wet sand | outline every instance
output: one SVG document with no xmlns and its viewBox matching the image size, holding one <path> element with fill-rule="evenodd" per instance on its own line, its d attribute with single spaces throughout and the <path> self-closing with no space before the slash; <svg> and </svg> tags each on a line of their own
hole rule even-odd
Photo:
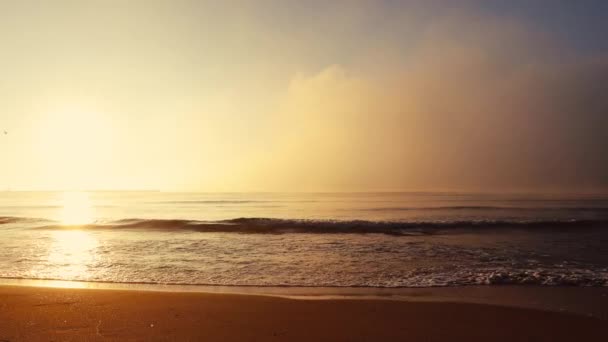
<svg viewBox="0 0 608 342">
<path fill-rule="evenodd" d="M 545 341 L 600 340 L 608 334 L 608 321 L 574 314 L 493 305 L 432 301 L 401 301 L 374 299 L 346 299 L 304 300 L 252 295 L 112 290 L 66 289 L 35 287 L 0 286 L 0 341 L 261 341 L 513 341 L 534 340 Z"/>
</svg>

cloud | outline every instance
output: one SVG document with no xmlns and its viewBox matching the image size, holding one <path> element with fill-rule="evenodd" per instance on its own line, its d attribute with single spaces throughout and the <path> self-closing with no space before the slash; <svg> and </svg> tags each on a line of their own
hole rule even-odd
<svg viewBox="0 0 608 342">
<path fill-rule="evenodd" d="M 377 63 L 352 71 L 341 65 L 329 66 L 316 74 L 298 75 L 293 78 L 283 99 L 276 130 L 282 132 L 267 166 L 277 174 L 276 185 L 302 190 L 375 190 L 414 189 L 520 190 L 553 190 L 586 191 L 608 186 L 608 155 L 603 151 L 608 144 L 608 99 L 602 93 L 602 83 L 608 78 L 608 59 L 571 55 L 561 52 L 566 50 L 543 35 L 517 23 L 485 15 L 458 14 L 437 20 L 425 30 L 410 50 L 384 64 L 362 52 L 361 59 Z"/>
<path fill-rule="evenodd" d="M 155 188 L 212 191 L 297 190 L 333 191 L 420 189 L 504 190 L 589 190 L 608 188 L 607 100 L 603 89 L 608 78 L 608 56 L 597 56 L 602 44 L 585 52 L 561 34 L 540 32 L 555 25 L 528 22 L 531 16 L 500 12 L 476 1 L 239 1 L 231 2 L 178 1 L 177 3 L 130 1 L 127 5 L 66 5 L 34 8 L 21 2 L 3 5 L 1 38 L 6 38 L 2 85 L 3 124 L 11 132 L 10 144 L 0 144 L 0 154 L 4 156 L 0 187 L 43 189 L 78 186 L 83 188 Z M 89 165 L 86 177 L 75 184 L 71 176 L 82 161 L 70 157 L 70 146 L 50 149 L 39 143 L 39 130 L 49 132 L 47 122 L 59 122 L 64 111 L 100 115 L 113 129 L 99 136 L 93 146 L 105 146 L 103 152 L 90 156 L 98 161 Z M 64 132 L 53 131 L 49 139 L 87 128 L 87 121 L 66 122 Z M 110 163 L 95 155 L 111 155 Z M 54 175 L 39 170 L 57 170 Z"/>
</svg>

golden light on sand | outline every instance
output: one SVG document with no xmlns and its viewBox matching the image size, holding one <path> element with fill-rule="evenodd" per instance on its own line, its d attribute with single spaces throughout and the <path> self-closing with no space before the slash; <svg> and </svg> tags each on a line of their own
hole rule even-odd
<svg viewBox="0 0 608 342">
<path fill-rule="evenodd" d="M 73 281 L 51 280 L 46 280 L 43 282 L 38 282 L 34 284 L 37 286 L 57 288 L 75 289 L 80 288 L 89 288 L 89 284 L 85 282 Z"/>
<path fill-rule="evenodd" d="M 88 194 L 84 192 L 65 192 L 62 196 L 62 209 L 60 215 L 60 220 L 63 225 L 83 225 L 92 223 L 94 219 L 93 210 Z"/>
</svg>

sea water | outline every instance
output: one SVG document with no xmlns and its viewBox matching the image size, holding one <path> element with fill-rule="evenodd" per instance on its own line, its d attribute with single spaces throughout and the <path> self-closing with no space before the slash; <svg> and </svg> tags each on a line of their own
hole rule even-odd
<svg viewBox="0 0 608 342">
<path fill-rule="evenodd" d="M 592 195 L 425 193 L 179 193 L 154 192 L 0 192 L 0 279 L 42 279 L 154 284 L 270 286 L 403 287 L 513 284 L 608 286 L 608 196 Z"/>
</svg>

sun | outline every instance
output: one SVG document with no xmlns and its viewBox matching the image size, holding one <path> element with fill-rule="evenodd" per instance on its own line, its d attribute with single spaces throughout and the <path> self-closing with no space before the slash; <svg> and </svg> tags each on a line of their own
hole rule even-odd
<svg viewBox="0 0 608 342">
<path fill-rule="evenodd" d="M 90 199 L 87 193 L 83 192 L 64 192 L 62 195 L 62 207 L 60 215 L 60 220 L 63 225 L 83 225 L 93 223 L 94 219 L 93 210 Z"/>
<path fill-rule="evenodd" d="M 64 110 L 49 111 L 42 116 L 37 125 L 36 137 L 37 141 L 35 154 L 40 164 L 40 168 L 45 170 L 45 177 L 52 188 L 57 189 L 80 190 L 98 188 L 107 176 L 105 171 L 112 160 L 114 149 L 114 141 L 111 127 L 107 117 L 102 113 L 85 109 L 62 109 Z"/>
</svg>

